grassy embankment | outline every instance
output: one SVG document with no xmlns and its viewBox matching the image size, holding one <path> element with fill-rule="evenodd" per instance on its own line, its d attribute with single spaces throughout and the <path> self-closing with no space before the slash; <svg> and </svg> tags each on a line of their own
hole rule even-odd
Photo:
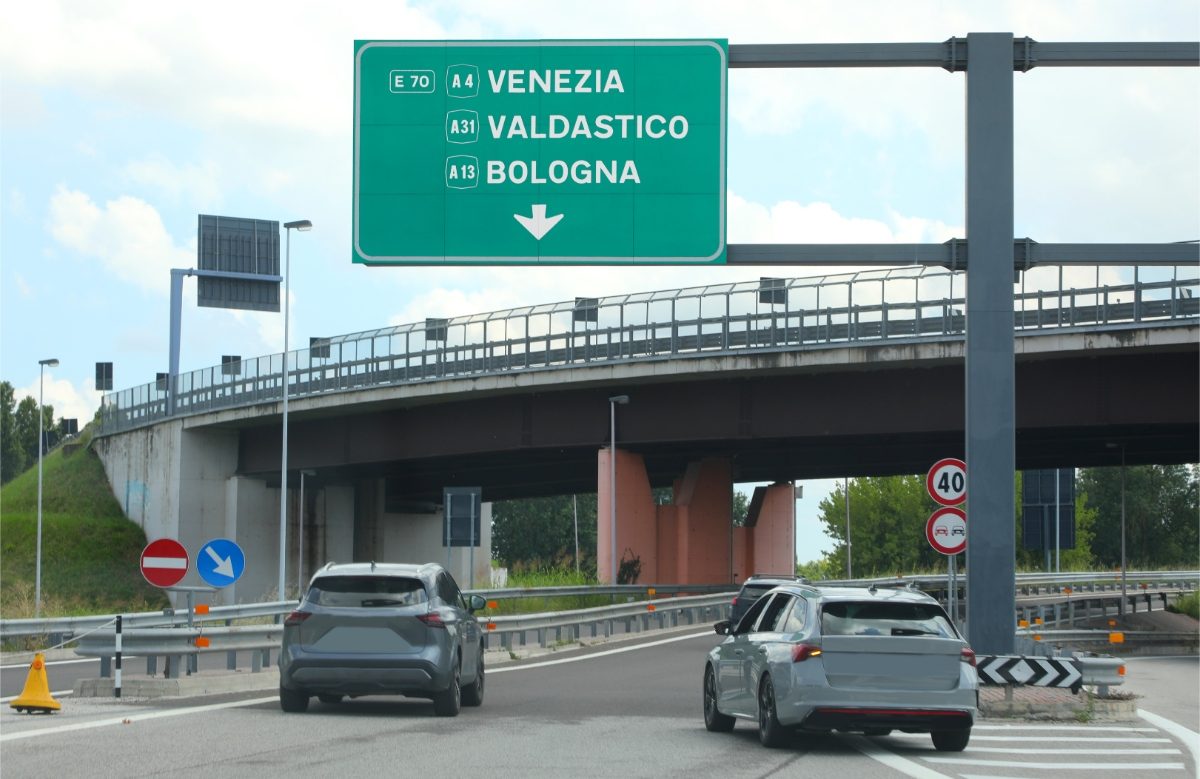
<svg viewBox="0 0 1200 779">
<path fill-rule="evenodd" d="M 163 593 L 143 580 L 139 568 L 140 552 L 147 542 L 142 528 L 126 519 L 110 488 L 98 457 L 90 448 L 90 427 L 78 438 L 79 446 L 58 448 L 43 459 L 42 578 L 42 615 L 51 617 L 156 610 L 168 605 Z M 0 617 L 9 619 L 34 617 L 37 508 L 37 464 L 0 489 Z"/>
</svg>

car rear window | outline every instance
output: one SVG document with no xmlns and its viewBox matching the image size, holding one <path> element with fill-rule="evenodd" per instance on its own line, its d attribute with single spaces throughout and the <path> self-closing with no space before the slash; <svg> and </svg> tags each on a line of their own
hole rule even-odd
<svg viewBox="0 0 1200 779">
<path fill-rule="evenodd" d="M 741 592 L 739 597 L 751 602 L 755 601 L 764 594 L 778 585 L 774 584 L 765 584 L 759 585 L 749 584 L 745 584 Z"/>
<path fill-rule="evenodd" d="M 325 576 L 317 579 L 312 583 L 308 595 L 308 602 L 318 605 L 344 607 L 387 607 L 416 605 L 427 602 L 428 598 L 422 581 L 415 578 L 388 576 Z"/>
<path fill-rule="evenodd" d="M 931 604 L 883 602 L 847 602 L 832 602 L 824 605 L 821 616 L 822 635 L 880 635 L 884 636 L 929 635 L 952 638 L 956 635 L 945 614 L 938 606 Z"/>
</svg>

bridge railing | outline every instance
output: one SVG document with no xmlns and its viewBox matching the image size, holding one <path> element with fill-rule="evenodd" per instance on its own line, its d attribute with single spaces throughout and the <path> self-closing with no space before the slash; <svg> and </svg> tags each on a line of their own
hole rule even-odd
<svg viewBox="0 0 1200 779">
<path fill-rule="evenodd" d="M 286 383 L 290 398 L 459 377 L 577 367 L 591 364 L 761 351 L 815 349 L 870 343 L 962 337 L 965 325 L 965 274 L 926 268 L 905 268 L 812 278 L 772 279 L 569 301 L 410 324 L 310 341 L 310 348 L 289 352 Z M 1134 271 L 1134 283 L 1103 284 L 1098 272 L 1094 286 L 1070 286 L 1081 274 L 1052 268 L 1027 270 L 1014 294 L 1014 323 L 1019 332 L 1069 328 L 1144 326 L 1200 317 L 1200 283 L 1195 268 L 1169 269 L 1170 278 L 1144 278 L 1146 271 Z M 281 400 L 283 396 L 282 353 L 187 372 L 177 376 L 176 416 L 184 416 Z M 111 434 L 155 423 L 167 417 L 168 381 L 164 380 L 104 395 L 99 435 Z M 1027 292 L 1025 279 L 1055 269 L 1059 277 L 1034 282 Z"/>
</svg>

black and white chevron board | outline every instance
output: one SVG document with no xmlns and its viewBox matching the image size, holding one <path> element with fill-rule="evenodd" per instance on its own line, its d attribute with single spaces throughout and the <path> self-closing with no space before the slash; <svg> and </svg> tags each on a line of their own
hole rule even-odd
<svg viewBox="0 0 1200 779">
<path fill-rule="evenodd" d="M 981 656 L 976 659 L 980 683 L 987 685 L 1022 685 L 1069 688 L 1076 692 L 1082 685 L 1082 673 L 1077 663 L 1073 659 L 1018 656 Z"/>
</svg>

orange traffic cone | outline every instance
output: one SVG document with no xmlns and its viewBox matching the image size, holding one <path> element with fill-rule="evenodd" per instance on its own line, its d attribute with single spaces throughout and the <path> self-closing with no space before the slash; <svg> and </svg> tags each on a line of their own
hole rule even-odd
<svg viewBox="0 0 1200 779">
<path fill-rule="evenodd" d="M 10 702 L 10 706 L 18 712 L 35 713 L 33 712 L 50 713 L 61 708 L 61 704 L 50 695 L 48 681 L 43 654 L 39 652 L 35 654 L 22 694 Z"/>
</svg>

